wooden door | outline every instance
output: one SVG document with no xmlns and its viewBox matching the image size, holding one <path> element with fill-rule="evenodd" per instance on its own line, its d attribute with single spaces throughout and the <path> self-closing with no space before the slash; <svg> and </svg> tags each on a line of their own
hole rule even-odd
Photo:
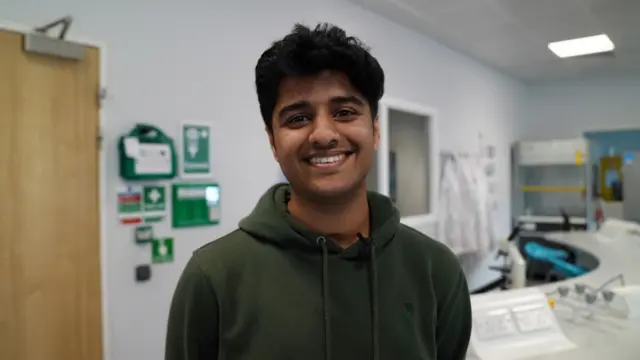
<svg viewBox="0 0 640 360">
<path fill-rule="evenodd" d="M 0 359 L 23 360 L 93 360 L 102 358 L 102 341 L 99 209 L 99 151 L 96 137 L 99 126 L 99 104 L 97 98 L 99 86 L 99 52 L 97 48 L 86 47 L 84 60 L 75 61 L 24 52 L 23 47 L 23 34 L 0 30 Z"/>
</svg>

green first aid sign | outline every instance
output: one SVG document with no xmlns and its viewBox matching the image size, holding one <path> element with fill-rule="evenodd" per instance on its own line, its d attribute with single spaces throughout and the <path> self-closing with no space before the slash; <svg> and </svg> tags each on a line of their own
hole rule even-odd
<svg viewBox="0 0 640 360">
<path fill-rule="evenodd" d="M 182 124 L 182 156 L 181 160 L 183 176 L 207 176 L 211 174 L 210 144 L 211 126 L 204 124 Z"/>
<path fill-rule="evenodd" d="M 145 212 L 161 212 L 166 210 L 166 190 L 165 186 L 161 185 L 155 186 L 143 186 L 143 198 L 144 208 Z"/>
<path fill-rule="evenodd" d="M 174 252 L 173 254 L 174 247 L 174 243 L 173 238 L 158 238 L 152 240 L 152 263 L 156 264 L 163 263 L 168 263 L 173 262 L 174 258 Z"/>
</svg>

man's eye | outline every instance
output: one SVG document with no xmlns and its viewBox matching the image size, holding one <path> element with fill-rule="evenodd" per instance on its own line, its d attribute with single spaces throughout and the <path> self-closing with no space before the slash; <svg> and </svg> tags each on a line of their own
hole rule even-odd
<svg viewBox="0 0 640 360">
<path fill-rule="evenodd" d="M 294 125 L 299 125 L 309 120 L 310 119 L 306 116 L 302 115 L 295 115 L 297 116 L 290 117 L 286 122 L 287 124 Z"/>
<path fill-rule="evenodd" d="M 342 118 L 352 116 L 357 114 L 354 111 L 346 109 L 342 109 L 338 111 L 337 111 L 334 116 L 338 118 Z"/>
</svg>

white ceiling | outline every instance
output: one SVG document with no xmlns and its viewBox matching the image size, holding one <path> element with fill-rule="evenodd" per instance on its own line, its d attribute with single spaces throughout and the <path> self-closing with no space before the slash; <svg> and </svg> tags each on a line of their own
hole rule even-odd
<svg viewBox="0 0 640 360">
<path fill-rule="evenodd" d="M 530 82 L 539 82 L 576 79 L 598 76 L 624 76 L 640 74 L 640 0 L 349 0 L 357 4 L 413 29 L 447 46 L 511 76 Z M 551 42 L 593 35 L 607 33 L 616 46 L 614 54 L 588 56 L 579 58 L 561 59 L 549 51 L 547 45 Z"/>
</svg>

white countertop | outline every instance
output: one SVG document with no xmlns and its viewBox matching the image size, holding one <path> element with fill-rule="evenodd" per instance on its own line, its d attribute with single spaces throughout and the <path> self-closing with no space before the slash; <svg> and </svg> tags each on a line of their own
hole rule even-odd
<svg viewBox="0 0 640 360">
<path fill-rule="evenodd" d="M 534 215 L 522 215 L 518 217 L 518 221 L 521 222 L 541 223 L 562 224 L 565 219 L 561 216 L 556 216 Z M 571 216 L 570 219 L 571 224 L 576 225 L 585 225 L 587 222 L 584 217 L 577 217 Z"/>
<path fill-rule="evenodd" d="M 559 323 L 567 338 L 577 345 L 576 349 L 527 359 L 536 360 L 636 360 L 640 359 L 640 319 L 629 320 L 606 316 L 602 316 L 591 319 L 579 318 L 578 322 L 573 321 L 572 312 L 563 306 L 557 305 L 554 311 Z M 575 283 L 587 284 L 593 287 L 598 287 L 609 279 L 622 273 L 626 285 L 640 285 L 640 242 L 635 239 L 622 239 L 614 240 L 594 233 L 578 232 L 555 232 L 545 234 L 547 240 L 570 246 L 592 254 L 599 260 L 599 266 L 585 275 L 567 280 L 543 285 L 538 287 L 545 292 L 549 292 L 564 284 L 573 288 Z M 618 282 L 610 286 L 619 286 Z"/>
</svg>

